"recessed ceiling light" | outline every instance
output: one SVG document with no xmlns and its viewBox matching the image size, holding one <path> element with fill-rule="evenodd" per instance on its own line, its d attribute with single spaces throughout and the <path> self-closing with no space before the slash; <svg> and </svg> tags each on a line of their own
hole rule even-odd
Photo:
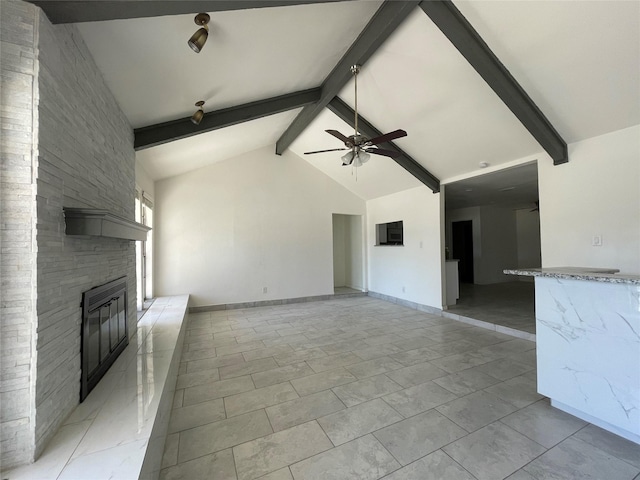
<svg viewBox="0 0 640 480">
<path fill-rule="evenodd" d="M 511 187 L 505 187 L 501 189 L 498 190 L 504 192 L 507 191 L 513 190 L 516 188 L 513 186 L 509 186 Z"/>
<path fill-rule="evenodd" d="M 472 188 L 469 188 L 465 189 L 465 192 L 472 192 L 473 190 Z"/>
<path fill-rule="evenodd" d="M 490 164 L 488 162 L 482 161 L 484 162 L 480 162 L 479 165 L 480 168 L 485 168 L 489 166 Z"/>
</svg>

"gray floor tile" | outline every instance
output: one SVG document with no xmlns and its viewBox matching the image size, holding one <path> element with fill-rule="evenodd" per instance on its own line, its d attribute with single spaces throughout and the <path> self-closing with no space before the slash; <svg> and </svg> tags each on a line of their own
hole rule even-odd
<svg viewBox="0 0 640 480">
<path fill-rule="evenodd" d="M 397 383 L 406 388 L 424 383 L 433 379 L 447 375 L 447 372 L 427 362 L 395 370 L 387 373 L 387 376 Z"/>
<path fill-rule="evenodd" d="M 350 352 L 349 353 L 339 354 L 311 360 L 307 360 L 308 365 L 316 372 L 319 373 L 347 365 L 361 362 L 360 357 Z"/>
<path fill-rule="evenodd" d="M 183 462 L 228 448 L 272 433 L 273 431 L 264 410 L 259 410 L 239 416 L 187 430 L 180 433 L 178 461 Z"/>
<path fill-rule="evenodd" d="M 230 366 L 220 367 L 219 371 L 221 379 L 227 379 L 251 374 L 279 367 L 273 358 L 265 358 L 249 362 L 235 364 Z"/>
<path fill-rule="evenodd" d="M 536 479 L 524 470 L 520 469 L 515 472 L 511 475 L 506 478 L 505 480 L 536 480 Z"/>
<path fill-rule="evenodd" d="M 463 353 L 475 350 L 479 348 L 479 346 L 471 341 L 461 339 L 453 341 L 448 341 L 438 344 L 434 345 L 430 347 L 436 353 L 440 354 L 440 357 L 450 355 Z M 449 335 L 449 337 L 462 337 L 465 335 L 459 334 Z"/>
<path fill-rule="evenodd" d="M 640 445 L 634 443 L 619 436 L 604 430 L 594 425 L 590 424 L 576 433 L 573 438 L 579 439 L 596 447 L 610 455 L 612 455 L 640 469 Z"/>
<path fill-rule="evenodd" d="M 444 357 L 431 361 L 432 364 L 450 373 L 454 373 L 484 364 L 492 360 L 491 358 L 487 358 L 476 352 L 468 352 L 464 353 Z"/>
<path fill-rule="evenodd" d="M 390 475 L 384 478 L 384 480 L 477 480 L 450 457 L 440 450 L 438 450 L 430 454 L 411 464 L 396 471 Z"/>
<path fill-rule="evenodd" d="M 523 408 L 545 397 L 536 392 L 535 383 L 523 376 L 518 376 L 484 389 L 486 391 L 494 394 L 506 401 L 512 404 L 518 408 Z"/>
<path fill-rule="evenodd" d="M 501 479 L 511 474 L 544 452 L 545 448 L 499 422 L 496 422 L 454 442 L 442 449 L 463 467 L 480 480 L 490 480 Z"/>
<path fill-rule="evenodd" d="M 475 370 L 481 371 L 498 379 L 504 381 L 523 374 L 534 369 L 531 366 L 507 359 L 500 359 L 478 366 Z"/>
<path fill-rule="evenodd" d="M 217 352 L 218 356 L 244 352 L 252 350 L 261 349 L 265 347 L 265 344 L 258 340 L 259 341 L 255 341 L 232 345 L 228 345 L 217 347 Z"/>
<path fill-rule="evenodd" d="M 291 383 L 297 391 L 299 395 L 304 396 L 337 386 L 352 382 L 358 379 L 344 368 L 336 369 L 313 375 L 292 380 Z"/>
<path fill-rule="evenodd" d="M 435 409 L 468 431 L 472 432 L 493 422 L 515 411 L 516 407 L 494 395 L 483 391 L 479 391 L 469 395 L 439 406 Z"/>
<path fill-rule="evenodd" d="M 381 345 L 369 346 L 362 349 L 354 350 L 353 353 L 359 356 L 363 361 L 369 360 L 383 356 L 390 355 L 404 351 L 401 348 L 393 344 L 385 344 Z"/>
<path fill-rule="evenodd" d="M 288 467 L 284 468 L 276 471 L 260 477 L 256 480 L 294 480 Z"/>
<path fill-rule="evenodd" d="M 169 433 L 177 432 L 216 421 L 222 420 L 226 418 L 223 400 L 220 399 L 204 402 L 180 408 L 172 409 L 168 429 Z"/>
<path fill-rule="evenodd" d="M 333 391 L 347 407 L 349 407 L 401 390 L 403 387 L 393 381 L 385 375 L 378 375 L 333 388 Z"/>
<path fill-rule="evenodd" d="M 290 383 L 286 382 L 230 396 L 224 398 L 224 404 L 227 415 L 227 417 L 231 417 L 246 413 L 254 410 L 261 409 L 300 397 L 293 388 Z"/>
<path fill-rule="evenodd" d="M 639 469 L 622 461 L 583 441 L 573 438 L 569 438 L 551 449 L 525 467 L 524 470 L 537 479 L 554 480 L 574 480 L 621 479 L 633 479 L 640 471 Z"/>
<path fill-rule="evenodd" d="M 339 445 L 402 420 L 402 416 L 381 399 L 374 399 L 327 416 L 319 418 L 318 422 L 334 445 Z"/>
<path fill-rule="evenodd" d="M 166 437 L 163 455 L 161 463 L 161 468 L 164 468 L 175 465 L 177 464 L 178 456 L 179 436 L 176 432 L 175 434 L 170 434 Z"/>
<path fill-rule="evenodd" d="M 342 353 L 352 352 L 352 351 L 360 349 L 367 348 L 369 345 L 362 340 L 351 340 L 342 342 L 334 343 L 320 347 L 328 356 L 335 355 Z"/>
<path fill-rule="evenodd" d="M 245 362 L 243 357 L 240 353 L 221 356 L 190 361 L 187 362 L 187 373 L 191 373 L 206 370 L 216 369 L 216 368 Z"/>
<path fill-rule="evenodd" d="M 481 372 L 478 372 L 473 368 L 467 370 L 434 379 L 434 383 L 439 385 L 455 394 L 460 396 L 467 395 L 476 391 L 495 384 L 500 381 Z"/>
<path fill-rule="evenodd" d="M 219 373 L 217 367 L 216 369 L 199 371 L 200 372 L 188 373 L 184 374 L 177 377 L 176 385 L 176 389 L 182 389 L 198 385 L 214 382 L 220 379 Z"/>
<path fill-rule="evenodd" d="M 332 444 L 316 422 L 312 421 L 243 444 L 233 448 L 233 453 L 235 458 L 238 480 L 249 480 L 274 471 L 332 448 Z"/>
<path fill-rule="evenodd" d="M 548 400 L 544 399 L 520 410 L 502 419 L 501 421 L 515 430 L 525 435 L 545 447 L 550 448 L 587 425 L 584 421 L 550 406 Z"/>
<path fill-rule="evenodd" d="M 420 348 L 390 355 L 391 358 L 401 363 L 405 366 L 410 366 L 439 358 L 443 355 L 427 347 Z"/>
<path fill-rule="evenodd" d="M 392 333 L 385 334 L 371 337 L 364 339 L 364 342 L 372 346 L 404 341 L 404 338 Z"/>
<path fill-rule="evenodd" d="M 250 376 L 247 376 L 218 381 L 218 382 L 191 387 L 184 390 L 184 395 L 183 406 L 187 406 L 219 398 L 238 393 L 249 391 L 255 388 Z"/>
<path fill-rule="evenodd" d="M 299 363 L 307 360 L 311 360 L 319 358 L 326 357 L 327 355 L 322 349 L 318 348 L 309 349 L 294 351 L 284 354 L 275 355 L 274 358 L 279 365 L 282 366 L 294 363 Z"/>
<path fill-rule="evenodd" d="M 384 428 L 373 434 L 402 465 L 406 465 L 464 436 L 468 433 L 435 410 L 430 410 Z"/>
<path fill-rule="evenodd" d="M 331 390 L 326 390 L 317 393 L 282 403 L 265 409 L 275 432 L 280 431 L 330 414 L 345 409 L 345 406 Z"/>
<path fill-rule="evenodd" d="M 416 386 L 384 396 L 383 400 L 393 407 L 397 411 L 405 417 L 410 417 L 428 410 L 456 398 L 456 395 L 441 387 L 431 381 L 429 381 Z"/>
<path fill-rule="evenodd" d="M 234 461 L 231 449 L 221 451 L 207 455 L 163 469 L 160 473 L 160 480 L 167 480 L 200 479 L 209 478 L 232 480 L 236 480 L 236 474 Z"/>
<path fill-rule="evenodd" d="M 288 345 L 292 346 L 308 342 L 308 338 L 303 334 L 297 334 L 295 335 L 281 336 L 263 340 L 264 345 L 268 347 L 280 345 Z"/>
<path fill-rule="evenodd" d="M 242 354 L 245 360 L 245 361 L 249 362 L 260 359 L 270 357 L 281 354 L 289 353 L 293 351 L 291 347 L 287 345 L 277 345 L 279 346 L 268 347 L 261 349 L 254 350 L 243 352 Z"/>
<path fill-rule="evenodd" d="M 302 363 L 288 365 L 268 370 L 263 372 L 257 373 L 251 375 L 251 376 L 257 389 L 258 388 L 283 382 L 298 378 L 316 374 L 306 363 L 302 362 Z"/>
<path fill-rule="evenodd" d="M 358 378 L 364 378 L 403 368 L 403 365 L 387 357 L 380 357 L 378 358 L 358 363 L 345 367 L 347 370 Z"/>
<path fill-rule="evenodd" d="M 400 465 L 372 435 L 366 436 L 302 461 L 291 466 L 290 469 L 295 480 L 336 480 L 343 479 L 376 480 L 397 469 Z"/>
</svg>

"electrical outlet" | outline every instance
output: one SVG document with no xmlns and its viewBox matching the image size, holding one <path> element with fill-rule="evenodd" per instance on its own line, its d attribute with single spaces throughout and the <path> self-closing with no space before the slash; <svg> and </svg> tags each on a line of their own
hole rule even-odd
<svg viewBox="0 0 640 480">
<path fill-rule="evenodd" d="M 594 235 L 592 238 L 592 246 L 602 246 L 602 236 L 600 235 Z"/>
<path fill-rule="evenodd" d="M 268 287 L 264 286 L 266 287 L 263 287 L 262 292 L 263 290 L 263 294 L 269 293 L 268 292 Z"/>
</svg>

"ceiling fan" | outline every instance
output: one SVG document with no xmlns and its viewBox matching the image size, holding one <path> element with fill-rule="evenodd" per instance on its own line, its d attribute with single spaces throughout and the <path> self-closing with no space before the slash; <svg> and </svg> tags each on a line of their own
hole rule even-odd
<svg viewBox="0 0 640 480">
<path fill-rule="evenodd" d="M 402 155 L 398 152 L 391 150 L 379 148 L 376 145 L 387 142 L 406 136 L 407 132 L 400 129 L 370 139 L 360 134 L 358 130 L 357 85 L 357 76 L 360 70 L 360 65 L 353 65 L 350 70 L 354 76 L 355 90 L 355 111 L 354 134 L 350 136 L 346 136 L 336 130 L 325 130 L 325 131 L 343 142 L 345 146 L 344 148 L 339 148 L 306 152 L 304 154 L 313 154 L 336 151 L 349 151 L 342 158 L 343 166 L 353 165 L 357 167 L 365 163 L 369 160 L 370 154 L 375 154 L 395 158 Z"/>
</svg>

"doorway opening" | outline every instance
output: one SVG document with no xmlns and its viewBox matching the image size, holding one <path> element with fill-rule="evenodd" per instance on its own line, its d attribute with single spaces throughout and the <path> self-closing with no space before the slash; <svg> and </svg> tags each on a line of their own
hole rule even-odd
<svg viewBox="0 0 640 480">
<path fill-rule="evenodd" d="M 452 252 L 453 258 L 458 260 L 458 271 L 460 283 L 474 283 L 473 230 L 473 224 L 471 220 L 460 221 L 452 222 Z"/>
<path fill-rule="evenodd" d="M 333 214 L 332 218 L 333 226 L 333 262 L 334 294 L 341 294 L 358 293 L 365 291 L 364 274 L 364 245 L 363 222 L 361 215 L 353 215 Z"/>
<path fill-rule="evenodd" d="M 540 215 L 538 185 L 537 162 L 528 163 L 469 178 L 445 185 L 445 244 L 449 253 L 446 264 L 458 263 L 459 286 L 458 298 L 450 302 L 446 296 L 447 309 L 456 314 L 530 333 L 535 333 L 534 286 L 529 277 L 516 277 L 505 275 L 503 269 L 539 268 L 541 264 Z M 445 274 L 448 293 L 450 276 L 448 268 Z"/>
<path fill-rule="evenodd" d="M 146 241 L 136 241 L 136 267 L 137 297 L 136 301 L 138 314 L 138 320 L 149 307 L 153 301 L 153 229 L 148 232 Z M 144 193 L 139 187 L 136 188 L 135 209 L 135 220 L 144 225 L 153 228 L 153 203 L 151 198 Z"/>
</svg>

